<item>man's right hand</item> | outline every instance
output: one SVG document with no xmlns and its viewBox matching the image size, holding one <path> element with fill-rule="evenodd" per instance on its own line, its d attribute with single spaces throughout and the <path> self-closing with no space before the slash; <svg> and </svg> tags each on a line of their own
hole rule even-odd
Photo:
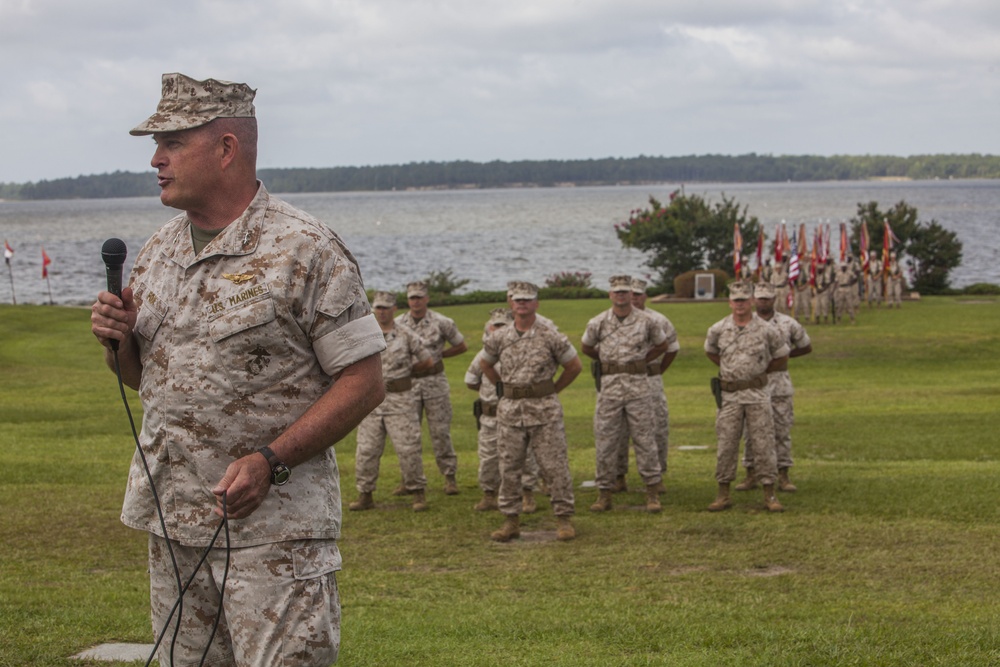
<svg viewBox="0 0 1000 667">
<path fill-rule="evenodd" d="M 108 291 L 103 291 L 99 293 L 97 301 L 93 304 L 91 318 L 92 332 L 104 347 L 111 349 L 111 341 L 127 342 L 130 338 L 136 322 L 138 310 L 133 297 L 133 290 L 127 287 L 122 290 L 121 298 Z"/>
</svg>

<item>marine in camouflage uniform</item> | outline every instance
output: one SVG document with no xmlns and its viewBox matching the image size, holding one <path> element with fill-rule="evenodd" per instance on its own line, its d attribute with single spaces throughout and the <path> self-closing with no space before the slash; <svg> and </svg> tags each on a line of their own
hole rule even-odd
<svg viewBox="0 0 1000 667">
<path fill-rule="evenodd" d="M 339 473 L 332 445 L 348 434 L 384 397 L 378 353 L 386 347 L 366 298 L 357 262 L 334 232 L 309 215 L 272 196 L 255 177 L 256 131 L 252 89 L 242 84 L 165 74 L 157 112 L 130 133 L 153 136 L 161 202 L 184 211 L 152 235 L 137 255 L 129 284 L 119 296 L 103 290 L 91 310 L 92 331 L 105 348 L 105 362 L 114 369 L 117 352 L 123 383 L 139 392 L 144 418 L 125 493 L 122 522 L 148 532 L 151 605 L 154 632 L 171 636 L 177 622 L 182 623 L 175 647 L 168 638 L 159 647 L 160 664 L 196 664 L 208 648 L 206 665 L 328 665 L 338 658 L 341 614 L 335 576 L 342 564 L 337 544 L 341 523 Z M 194 579 L 184 595 L 184 620 L 167 622 L 178 596 L 173 557 L 181 580 Z M 217 630 L 213 629 L 222 593 L 218 584 L 228 566 L 224 610 Z M 211 543 L 223 514 L 228 522 L 228 541 Z M 162 528 L 153 489 L 164 512 Z M 206 563 L 192 576 L 203 553 Z"/>
<path fill-rule="evenodd" d="M 445 494 L 452 495 L 459 493 L 456 481 L 457 459 L 451 437 L 452 408 L 448 381 L 444 371 L 443 359 L 459 355 L 467 351 L 467 343 L 453 320 L 427 308 L 428 290 L 424 282 L 417 281 L 407 284 L 407 298 L 411 310 L 396 317 L 396 322 L 408 327 L 417 333 L 431 354 L 434 364 L 430 370 L 415 374 L 412 391 L 417 402 L 418 415 L 422 418 L 426 415 L 436 463 L 441 474 L 445 476 Z M 407 491 L 401 486 L 393 492 L 400 496 Z"/>
<path fill-rule="evenodd" d="M 412 373 L 429 369 L 433 364 L 431 356 L 416 333 L 393 320 L 396 310 L 396 297 L 392 292 L 378 291 L 373 295 L 372 304 L 386 342 L 386 349 L 381 355 L 382 372 L 387 396 L 382 404 L 361 421 L 358 427 L 355 465 L 356 471 L 356 488 L 361 496 L 348 507 L 354 511 L 374 509 L 373 493 L 376 489 L 381 458 L 384 451 L 387 437 L 391 438 L 401 469 L 402 485 L 413 497 L 412 508 L 415 512 L 427 510 L 425 494 L 426 481 L 421 454 L 421 426 L 412 391 Z"/>
<path fill-rule="evenodd" d="M 729 286 L 731 315 L 709 327 L 704 347 L 706 354 L 711 361 L 719 366 L 719 379 L 722 391 L 722 405 L 716 417 L 717 451 L 716 479 L 718 484 L 718 496 L 709 507 L 709 511 L 721 511 L 731 506 L 730 484 L 736 478 L 740 439 L 745 421 L 754 441 L 754 466 L 757 478 L 763 486 L 767 510 L 775 512 L 784 510 L 774 495 L 774 483 L 777 475 L 773 419 L 770 402 L 767 371 L 779 370 L 787 361 L 789 348 L 781 339 L 780 331 L 754 314 L 751 298 L 753 287 L 749 283 L 735 282 Z"/>
<path fill-rule="evenodd" d="M 483 353 L 481 349 L 475 356 L 466 372 L 465 381 L 468 388 L 478 393 L 477 440 L 477 452 L 479 460 L 478 481 L 484 496 L 474 508 L 478 512 L 498 509 L 498 495 L 501 479 L 496 414 L 499 401 L 494 383 L 488 380 L 484 382 L 482 365 Z M 538 470 L 533 451 L 529 449 L 526 456 L 524 472 L 522 476 L 522 513 L 529 514 L 536 511 L 537 505 L 534 496 L 534 488 L 537 480 Z M 484 331 L 484 335 L 513 323 L 513 314 L 510 309 L 498 308 L 492 310 Z M 500 365 L 498 361 L 494 368 L 500 373 Z"/>
<path fill-rule="evenodd" d="M 492 540 L 505 542 L 519 536 L 519 515 L 521 511 L 521 479 L 528 450 L 533 449 L 541 473 L 548 482 L 553 512 L 557 518 L 557 540 L 572 540 L 576 535 L 570 519 L 574 512 L 574 501 L 562 407 L 557 395 L 578 376 L 581 366 L 576 350 L 566 336 L 549 327 L 540 325 L 535 321 L 538 287 L 526 282 L 516 284 L 512 292 L 515 325 L 500 328 L 484 337 L 482 367 L 485 376 L 492 382 L 502 382 L 497 414 L 498 436 L 502 475 L 499 508 L 506 517 L 503 526 L 491 534 Z M 553 379 L 560 365 L 564 368 L 558 379 Z"/>
<path fill-rule="evenodd" d="M 851 322 L 855 323 L 858 282 L 858 275 L 849 261 L 842 261 L 837 264 L 834 278 L 835 282 L 834 303 L 835 310 L 834 323 L 839 322 L 845 315 L 849 316 Z"/>
<path fill-rule="evenodd" d="M 872 307 L 873 303 L 877 306 L 881 306 L 883 301 L 883 263 L 878 257 L 876 251 L 871 251 L 870 253 L 866 275 L 866 287 L 868 306 Z"/>
<path fill-rule="evenodd" d="M 789 469 L 794 465 L 791 453 L 791 429 L 794 423 L 793 386 L 787 367 L 769 372 L 767 388 L 770 395 L 775 433 L 776 460 L 778 471 L 777 489 L 781 491 L 792 492 L 798 490 L 789 478 Z M 811 341 L 804 327 L 795 319 L 775 311 L 773 305 L 775 294 L 769 285 L 755 285 L 754 296 L 757 315 L 762 319 L 778 329 L 782 340 L 789 348 L 789 359 L 812 353 Z M 753 464 L 753 432 L 745 431 L 746 443 L 743 463 L 747 470 L 747 480 L 738 486 L 736 490 L 748 490 L 756 486 Z"/>
<path fill-rule="evenodd" d="M 589 321 L 581 341 L 583 353 L 599 362 L 601 376 L 594 417 L 597 483 L 600 498 L 590 507 L 593 512 L 610 510 L 618 471 L 618 451 L 623 438 L 632 437 L 637 469 L 646 487 L 646 511 L 657 512 L 662 508 L 658 497 L 662 474 L 655 437 L 656 407 L 647 377 L 647 365 L 665 353 L 669 345 L 666 334 L 660 324 L 644 312 L 633 307 L 631 301 L 631 276 L 619 275 L 610 278 L 610 296 L 613 306 Z"/>
<path fill-rule="evenodd" d="M 894 307 L 901 308 L 902 296 L 904 280 L 902 270 L 895 252 L 891 252 L 888 266 L 886 270 L 887 277 L 886 302 L 888 307 Z"/>
<path fill-rule="evenodd" d="M 633 277 L 631 284 L 631 298 L 633 307 L 643 312 L 655 320 L 665 333 L 668 346 L 662 357 L 655 359 L 647 365 L 647 378 L 655 406 L 655 419 L 654 436 L 662 476 L 667 472 L 667 457 L 669 437 L 669 409 L 664 387 L 663 375 L 674 361 L 680 349 L 675 328 L 668 318 L 658 311 L 646 308 L 647 293 L 646 295 L 647 281 Z M 626 433 L 618 446 L 618 473 L 614 490 L 619 493 L 627 490 L 626 478 L 628 469 L 629 440 Z M 659 491 L 664 492 L 663 483 L 661 479 Z"/>
<path fill-rule="evenodd" d="M 816 281 L 813 297 L 813 308 L 814 322 L 819 325 L 821 318 L 824 324 L 828 322 L 831 316 L 832 302 L 832 296 L 835 284 L 832 265 L 824 258 L 819 258 L 817 262 Z"/>
<path fill-rule="evenodd" d="M 788 315 L 788 296 L 792 288 L 789 282 L 789 263 L 786 258 L 781 261 L 777 262 L 771 275 L 769 282 L 775 287 L 776 295 L 775 301 L 777 310 Z"/>
</svg>

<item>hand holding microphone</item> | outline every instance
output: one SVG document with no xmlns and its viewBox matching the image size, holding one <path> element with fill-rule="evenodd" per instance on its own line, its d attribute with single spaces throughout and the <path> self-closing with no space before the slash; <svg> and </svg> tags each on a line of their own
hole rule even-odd
<svg viewBox="0 0 1000 667">
<path fill-rule="evenodd" d="M 135 307 L 131 297 L 131 290 L 126 290 L 123 295 L 122 281 L 123 267 L 127 254 L 126 244 L 122 240 L 115 238 L 110 238 L 103 244 L 101 255 L 106 267 L 107 283 L 107 291 L 114 295 L 123 302 L 124 317 L 118 316 L 114 313 L 109 311 L 109 307 L 118 310 L 117 305 L 112 305 L 104 302 L 99 298 L 92 308 L 92 332 L 99 338 L 107 338 L 104 334 L 108 328 L 117 329 L 113 325 L 119 322 L 124 322 L 127 326 L 130 320 L 134 321 Z M 112 350 L 119 350 L 119 341 L 112 337 L 109 342 Z"/>
</svg>

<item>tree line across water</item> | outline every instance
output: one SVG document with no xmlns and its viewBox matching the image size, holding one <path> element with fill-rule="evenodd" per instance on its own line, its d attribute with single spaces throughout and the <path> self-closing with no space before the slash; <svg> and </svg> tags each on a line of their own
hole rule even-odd
<svg viewBox="0 0 1000 667">
<path fill-rule="evenodd" d="M 468 161 L 434 162 L 352 167 L 260 169 L 259 176 L 273 193 L 286 193 L 475 188 L 534 187 L 693 182 L 798 182 L 877 179 L 945 179 L 1000 178 L 1000 156 L 973 154 L 894 156 L 780 156 L 751 154 L 737 156 L 711 155 L 671 157 L 648 156 L 578 160 L 496 161 L 481 163 Z M 0 198 L 24 200 L 156 196 L 159 190 L 148 172 L 117 172 L 24 183 L 0 183 Z"/>
</svg>

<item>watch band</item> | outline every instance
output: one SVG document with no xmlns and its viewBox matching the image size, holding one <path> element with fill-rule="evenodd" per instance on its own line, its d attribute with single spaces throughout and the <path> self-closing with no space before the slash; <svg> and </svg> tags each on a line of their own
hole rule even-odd
<svg viewBox="0 0 1000 667">
<path fill-rule="evenodd" d="M 273 485 L 283 485 L 288 482 L 290 475 L 290 468 L 278 459 L 275 453 L 271 450 L 269 446 L 263 446 L 257 451 L 264 456 L 271 469 L 271 473 L 270 480 Z"/>
</svg>

